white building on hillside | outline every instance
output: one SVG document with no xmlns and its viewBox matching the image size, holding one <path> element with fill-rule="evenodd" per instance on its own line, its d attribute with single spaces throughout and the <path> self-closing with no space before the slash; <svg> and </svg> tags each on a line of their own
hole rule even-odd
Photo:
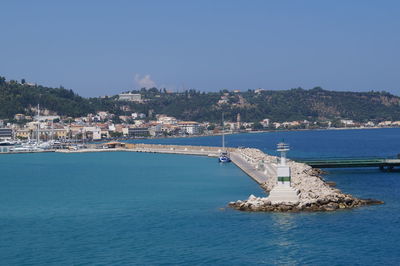
<svg viewBox="0 0 400 266">
<path fill-rule="evenodd" d="M 141 94 L 127 93 L 121 93 L 123 94 L 119 94 L 119 100 L 122 101 L 127 101 L 138 102 L 142 102 Z"/>
<path fill-rule="evenodd" d="M 162 115 L 158 117 L 158 122 L 160 122 L 162 124 L 177 124 L 177 119 L 175 117 L 171 117 L 163 115 Z"/>
<path fill-rule="evenodd" d="M 343 119 L 339 121 L 346 126 L 354 126 L 355 124 L 353 120 Z"/>
</svg>

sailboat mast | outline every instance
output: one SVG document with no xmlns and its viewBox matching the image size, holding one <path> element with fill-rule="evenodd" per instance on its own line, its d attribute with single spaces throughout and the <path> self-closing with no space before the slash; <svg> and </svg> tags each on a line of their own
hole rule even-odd
<svg viewBox="0 0 400 266">
<path fill-rule="evenodd" d="M 39 123 L 40 119 L 40 106 L 38 102 L 37 111 L 37 145 L 39 144 L 40 138 L 40 121 Z"/>
<path fill-rule="evenodd" d="M 52 130 L 51 139 L 53 142 L 54 138 L 54 121 L 52 118 L 52 124 L 51 122 Z"/>
<path fill-rule="evenodd" d="M 224 123 L 224 115 L 222 112 L 222 146 L 224 150 L 225 148 L 225 139 L 224 132 L 225 128 Z"/>
</svg>

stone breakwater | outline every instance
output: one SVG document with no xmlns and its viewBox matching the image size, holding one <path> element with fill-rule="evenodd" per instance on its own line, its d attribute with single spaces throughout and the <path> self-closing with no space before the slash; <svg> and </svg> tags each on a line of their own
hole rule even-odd
<svg viewBox="0 0 400 266">
<path fill-rule="evenodd" d="M 339 209 L 347 209 L 366 205 L 377 204 L 382 204 L 382 201 L 367 199 L 359 199 L 349 194 L 342 193 L 339 189 L 333 188 L 326 183 L 320 175 L 322 171 L 313 168 L 305 164 L 296 162 L 289 160 L 288 164 L 291 170 L 291 185 L 297 192 L 299 199 L 297 203 L 282 202 L 273 204 L 267 197 L 256 197 L 252 195 L 246 200 L 241 200 L 234 202 L 230 202 L 229 206 L 235 209 L 245 211 L 261 211 L 284 212 L 313 211 L 333 211 Z M 259 185 L 267 192 L 271 191 L 277 183 L 277 176 L 274 170 L 277 163 L 277 157 L 264 154 L 264 153 L 257 149 L 245 148 L 247 149 L 240 149 L 237 153 L 256 169 L 266 175 L 266 182 Z"/>
</svg>

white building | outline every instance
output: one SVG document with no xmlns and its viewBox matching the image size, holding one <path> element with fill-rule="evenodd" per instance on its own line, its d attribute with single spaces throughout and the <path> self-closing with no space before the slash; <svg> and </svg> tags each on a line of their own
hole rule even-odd
<svg viewBox="0 0 400 266">
<path fill-rule="evenodd" d="M 38 121 L 52 121 L 57 119 L 60 120 L 60 116 L 56 116 L 56 115 L 54 116 L 35 116 L 35 120 Z"/>
<path fill-rule="evenodd" d="M 181 122 L 177 125 L 181 128 L 181 130 L 187 134 L 191 135 L 198 134 L 202 133 L 203 129 L 201 125 L 199 123 L 192 121 L 183 121 L 185 122 Z"/>
<path fill-rule="evenodd" d="M 368 127 L 374 127 L 375 125 L 375 123 L 371 121 L 367 121 L 369 122 L 365 123 L 365 126 Z"/>
<path fill-rule="evenodd" d="M 157 136 L 162 135 L 162 128 L 161 124 L 159 124 L 149 127 L 149 134 L 152 136 Z"/>
<path fill-rule="evenodd" d="M 142 113 L 132 113 L 131 115 L 133 119 L 137 119 L 138 118 L 142 119 L 146 117 L 146 115 Z"/>
<path fill-rule="evenodd" d="M 282 124 L 278 122 L 274 122 L 273 125 L 275 128 L 275 129 L 280 128 Z"/>
<path fill-rule="evenodd" d="M 126 93 L 121 93 L 123 94 L 119 94 L 119 100 L 122 101 L 127 101 L 138 102 L 142 102 L 141 95 L 142 94 Z"/>
<path fill-rule="evenodd" d="M 99 127 L 84 127 L 82 130 L 82 132 L 86 134 L 89 133 L 91 134 L 93 140 L 101 140 L 102 136 L 101 135 L 102 131 L 101 133 L 101 128 Z"/>
<path fill-rule="evenodd" d="M 162 124 L 177 124 L 177 119 L 175 117 L 163 116 L 164 115 L 158 117 L 158 122 L 160 122 Z"/>
<path fill-rule="evenodd" d="M 228 126 L 229 130 L 233 131 L 239 129 L 238 127 L 238 123 L 236 122 L 224 122 L 225 128 L 225 130 Z"/>
<path fill-rule="evenodd" d="M 134 123 L 135 126 L 138 127 L 142 126 L 145 122 L 144 120 L 135 120 Z"/>
<path fill-rule="evenodd" d="M 122 132 L 124 136 L 128 136 L 129 132 L 129 128 L 128 127 L 124 127 L 123 129 L 122 127 Z"/>
<path fill-rule="evenodd" d="M 380 127 L 385 126 L 390 126 L 392 123 L 392 121 L 383 121 L 379 123 L 378 126 L 382 126 Z"/>
<path fill-rule="evenodd" d="M 100 120 L 104 120 L 109 117 L 109 113 L 106 111 L 101 111 L 97 112 L 97 115 Z"/>
<path fill-rule="evenodd" d="M 349 120 L 343 119 L 339 121 L 346 126 L 351 126 L 355 125 L 355 124 L 353 120 Z"/>
<path fill-rule="evenodd" d="M 269 127 L 270 123 L 270 121 L 267 117 L 266 119 L 264 119 L 259 123 L 264 127 Z"/>
</svg>

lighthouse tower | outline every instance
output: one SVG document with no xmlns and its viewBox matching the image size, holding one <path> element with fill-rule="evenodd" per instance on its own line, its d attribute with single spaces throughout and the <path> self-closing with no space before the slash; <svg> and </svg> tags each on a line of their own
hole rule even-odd
<svg viewBox="0 0 400 266">
<path fill-rule="evenodd" d="M 291 177 L 290 168 L 286 163 L 286 153 L 290 150 L 288 144 L 282 142 L 277 144 L 277 151 L 280 152 L 280 157 L 279 162 L 277 166 L 277 177 L 278 185 L 283 186 L 290 187 L 291 181 Z"/>
<path fill-rule="evenodd" d="M 286 154 L 289 150 L 289 145 L 284 142 L 277 144 L 277 150 L 281 155 L 278 162 L 276 166 L 277 172 L 277 183 L 270 192 L 268 198 L 273 204 L 288 203 L 295 203 L 299 201 L 299 198 L 297 194 L 297 190 L 291 186 L 291 175 L 290 168 L 287 164 L 286 158 Z"/>
</svg>

